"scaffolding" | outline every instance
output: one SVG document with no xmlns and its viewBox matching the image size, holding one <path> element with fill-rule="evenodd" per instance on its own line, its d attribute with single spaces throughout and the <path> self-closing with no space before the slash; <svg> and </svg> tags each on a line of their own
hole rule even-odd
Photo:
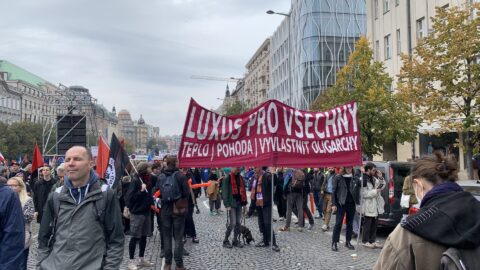
<svg viewBox="0 0 480 270">
<path fill-rule="evenodd" d="M 97 100 L 90 95 L 89 90 L 81 86 L 74 86 L 68 87 L 60 84 L 57 90 L 53 93 L 49 94 L 45 94 L 48 105 L 54 107 L 54 111 L 56 114 L 46 116 L 52 120 L 47 122 L 43 125 L 42 136 L 42 153 L 46 156 L 58 155 L 58 144 L 75 129 L 78 124 L 85 119 L 87 123 L 86 131 L 87 135 L 87 145 L 88 143 L 88 135 L 93 135 L 96 139 L 98 136 L 98 129 L 96 119 L 96 110 Z M 82 115 L 83 117 L 69 128 L 66 134 L 59 139 L 55 138 L 55 143 L 52 147 L 47 147 L 51 139 L 52 132 L 57 129 L 59 123 L 68 115 Z"/>
</svg>

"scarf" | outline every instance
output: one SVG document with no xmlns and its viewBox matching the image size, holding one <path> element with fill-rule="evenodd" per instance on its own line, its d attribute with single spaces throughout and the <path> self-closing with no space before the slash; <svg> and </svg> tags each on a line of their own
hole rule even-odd
<svg viewBox="0 0 480 270">
<path fill-rule="evenodd" d="M 254 188 L 252 189 L 251 198 L 252 200 L 256 200 L 256 206 L 263 207 L 264 203 L 263 202 L 263 197 L 262 186 L 263 180 L 263 176 L 262 174 L 259 178 L 254 180 L 253 186 Z"/>
<path fill-rule="evenodd" d="M 239 195 L 239 192 L 238 187 L 236 181 L 236 176 L 232 171 L 230 174 L 230 180 L 232 188 L 232 195 Z M 240 179 L 240 190 L 241 202 L 247 202 L 245 187 L 243 183 L 243 179 L 241 178 Z M 238 176 L 240 177 L 242 176 Z"/>
<path fill-rule="evenodd" d="M 424 197 L 421 201 L 420 209 L 422 206 L 426 204 L 426 202 L 440 194 L 451 192 L 456 192 L 463 191 L 463 190 L 457 183 L 451 182 L 444 182 L 444 183 L 436 185 L 429 191 L 428 191 Z"/>
</svg>

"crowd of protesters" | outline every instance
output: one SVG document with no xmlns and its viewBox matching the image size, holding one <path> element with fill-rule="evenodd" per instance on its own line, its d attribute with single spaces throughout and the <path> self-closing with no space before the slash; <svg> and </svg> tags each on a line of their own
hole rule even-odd
<svg viewBox="0 0 480 270">
<path fill-rule="evenodd" d="M 226 214 L 228 222 L 223 241 L 223 248 L 244 248 L 241 237 L 246 218 L 257 217 L 258 231 L 263 238 L 254 245 L 259 248 L 271 247 L 273 251 L 281 251 L 272 224 L 273 203 L 277 207 L 279 221 L 285 220 L 285 225 L 279 228 L 280 232 L 289 233 L 293 222 L 297 231 L 312 230 L 316 223 L 322 223 L 321 231 L 331 230 L 331 218 L 335 215 L 330 250 L 338 251 L 342 226 L 346 223 L 345 248 L 353 250 L 352 238 L 361 235 L 361 245 L 367 248 L 383 248 L 376 238 L 378 216 L 384 212 L 384 202 L 381 194 L 386 185 L 382 172 L 370 161 L 362 167 L 321 168 L 303 169 L 262 167 L 248 168 L 201 168 L 179 169 L 176 156 L 169 156 L 160 162 L 150 163 L 142 162 L 128 168 L 114 191 L 95 173 L 92 155 L 85 147 L 73 147 L 66 153 L 65 162 L 54 167 L 46 165 L 32 173 L 30 165 L 13 162 L 9 167 L 0 165 L 0 210 L 2 219 L 0 269 L 27 269 L 32 222 L 39 222 L 37 269 L 118 269 L 123 259 L 125 235 L 129 235 L 128 252 L 128 270 L 155 265 L 144 258 L 148 240 L 156 228 L 161 236 L 160 257 L 165 258 L 164 270 L 172 269 L 173 260 L 177 270 L 185 269 L 183 258 L 189 252 L 183 247 L 188 238 L 196 245 L 200 242 L 195 225 L 194 213 L 199 211 L 197 201 L 203 192 L 209 203 L 211 216 Z M 407 190 L 425 207 L 422 218 L 429 219 L 434 207 L 449 207 L 453 203 L 439 198 L 449 195 L 453 201 L 468 201 L 475 211 L 479 212 L 478 202 L 474 201 L 455 184 L 457 169 L 451 160 L 438 154 L 418 160 L 412 175 L 407 181 L 413 186 Z M 471 224 L 476 227 L 467 231 L 471 237 L 461 241 L 437 241 L 430 236 L 438 232 L 418 226 L 414 217 L 405 219 L 388 240 L 376 267 L 380 269 L 394 269 L 400 265 L 387 260 L 387 256 L 402 256 L 420 266 L 426 265 L 418 254 L 398 254 L 397 246 L 406 245 L 406 241 L 427 242 L 436 251 L 427 258 L 434 260 L 447 245 L 471 248 L 479 246 L 478 221 Z M 207 182 L 204 189 L 190 186 Z M 437 197 L 444 204 L 432 206 Z M 312 200 L 316 212 L 309 208 Z M 456 229 L 456 224 L 449 225 Z"/>
</svg>

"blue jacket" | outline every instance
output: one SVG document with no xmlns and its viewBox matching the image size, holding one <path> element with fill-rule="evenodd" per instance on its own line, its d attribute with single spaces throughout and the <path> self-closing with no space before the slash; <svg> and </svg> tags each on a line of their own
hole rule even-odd
<svg viewBox="0 0 480 270">
<path fill-rule="evenodd" d="M 10 188 L 0 183 L 0 269 L 5 270 L 10 270 L 18 269 L 18 266 L 23 259 L 23 254 L 25 241 L 24 222 L 23 212 L 19 198 Z"/>
</svg>

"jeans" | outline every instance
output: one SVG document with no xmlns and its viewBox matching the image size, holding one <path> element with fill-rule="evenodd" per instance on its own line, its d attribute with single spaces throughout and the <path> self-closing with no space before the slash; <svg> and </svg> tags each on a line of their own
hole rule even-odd
<svg viewBox="0 0 480 270">
<path fill-rule="evenodd" d="M 358 212 L 355 212 L 354 216 L 353 225 L 353 232 L 357 234 L 357 236 L 360 232 L 360 217 Z"/>
<path fill-rule="evenodd" d="M 349 242 L 352 240 L 353 222 L 355 211 L 355 204 L 353 203 L 348 203 L 344 205 L 337 205 L 336 221 L 333 233 L 332 242 L 339 242 L 340 238 L 340 234 L 343 222 L 343 219 L 346 213 L 346 221 L 347 225 L 346 232 L 346 241 Z"/>
<path fill-rule="evenodd" d="M 218 195 L 218 198 L 215 200 L 211 200 L 210 198 L 209 203 L 210 211 L 213 212 L 211 211 L 216 210 L 218 211 L 220 209 L 221 205 L 221 201 Z"/>
<path fill-rule="evenodd" d="M 163 211 L 161 216 L 162 220 L 162 225 L 163 229 L 162 231 L 163 237 L 165 241 L 164 245 L 165 255 L 165 265 L 172 265 L 172 235 L 175 242 L 174 258 L 177 267 L 183 267 L 183 239 L 185 223 L 185 216 L 177 216 L 165 214 Z"/>
<path fill-rule="evenodd" d="M 238 207 L 234 208 L 232 207 L 228 213 L 229 217 L 229 222 L 225 235 L 225 241 L 228 240 L 233 229 L 234 232 L 234 241 L 238 241 L 239 240 L 240 228 L 242 217 L 242 207 Z"/>
<path fill-rule="evenodd" d="M 320 191 L 313 191 L 315 205 L 319 214 L 320 217 L 324 216 L 323 215 L 323 200 L 320 194 Z"/>
<path fill-rule="evenodd" d="M 368 242 L 373 244 L 376 240 L 377 224 L 378 219 L 375 217 L 369 217 L 365 216 L 364 219 L 364 228 L 362 237 L 362 241 L 363 243 L 367 243 Z"/>
<path fill-rule="evenodd" d="M 286 227 L 290 227 L 291 222 L 291 218 L 293 209 L 293 205 L 296 204 L 296 208 L 298 212 L 297 211 L 298 223 L 299 227 L 304 227 L 304 223 L 303 208 L 299 206 L 303 206 L 303 198 L 302 193 L 301 193 L 292 192 L 287 195 L 287 204 L 286 223 Z"/>
<path fill-rule="evenodd" d="M 263 236 L 263 241 L 265 245 L 270 245 L 271 227 L 272 207 L 270 204 L 269 206 L 259 207 L 257 207 L 258 218 L 259 228 Z M 273 232 L 273 245 L 276 245 L 275 235 Z"/>
</svg>

